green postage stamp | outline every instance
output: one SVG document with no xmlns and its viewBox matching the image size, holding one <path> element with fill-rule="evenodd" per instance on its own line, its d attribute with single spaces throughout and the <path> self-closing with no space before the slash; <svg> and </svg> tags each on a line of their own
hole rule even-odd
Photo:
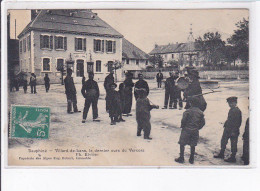
<svg viewBox="0 0 260 191">
<path fill-rule="evenodd" d="M 26 106 L 20 106 L 12 105 L 11 107 L 10 128 L 10 137 L 15 138 L 37 138 L 46 139 L 49 137 L 50 117 L 50 108 L 48 107 Z"/>
</svg>

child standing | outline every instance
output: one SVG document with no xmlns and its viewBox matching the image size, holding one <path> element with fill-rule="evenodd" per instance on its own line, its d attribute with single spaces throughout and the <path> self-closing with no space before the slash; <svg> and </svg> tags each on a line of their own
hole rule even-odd
<svg viewBox="0 0 260 191">
<path fill-rule="evenodd" d="M 137 136 L 141 136 L 141 132 L 143 129 L 144 133 L 144 139 L 148 139 L 150 140 L 153 138 L 150 138 L 151 125 L 150 120 L 151 116 L 150 111 L 154 108 L 158 109 L 160 107 L 156 105 L 150 105 L 150 102 L 148 98 L 147 97 L 147 93 L 145 89 L 138 89 L 137 88 L 136 93 L 138 93 L 138 98 L 136 104 L 136 112 L 137 128 Z"/>
<path fill-rule="evenodd" d="M 227 162 L 236 162 L 237 143 L 239 134 L 239 129 L 241 125 L 242 119 L 242 115 L 240 110 L 237 106 L 237 97 L 231 97 L 227 98 L 227 100 L 228 103 L 230 108 L 228 115 L 228 117 L 224 125 L 224 130 L 221 141 L 221 150 L 219 154 L 214 156 L 214 158 L 219 158 L 224 159 L 224 154 L 229 138 L 231 142 L 231 152 L 232 152 L 231 156 L 227 159 L 224 160 Z"/>
<path fill-rule="evenodd" d="M 200 103 L 200 101 L 198 97 L 193 96 L 189 98 L 189 101 L 191 105 L 192 106 L 183 113 L 183 117 L 181 121 L 181 127 L 182 129 L 179 141 L 180 147 L 180 157 L 175 159 L 175 161 L 179 163 L 183 163 L 184 161 L 184 155 L 185 145 L 190 145 L 190 155 L 189 162 L 193 165 L 194 161 L 195 148 L 197 145 L 199 137 L 199 130 L 205 125 L 205 121 L 203 112 L 199 109 Z"/>
<path fill-rule="evenodd" d="M 23 85 L 24 93 L 27 93 L 28 82 L 26 78 L 23 80 Z"/>
<path fill-rule="evenodd" d="M 118 116 L 120 116 L 121 112 L 121 107 L 120 96 L 119 92 L 114 89 L 118 86 L 114 83 L 113 83 L 111 84 L 110 85 L 110 91 L 108 95 L 107 93 L 106 99 L 107 107 L 107 111 L 109 114 L 110 119 L 111 117 L 111 121 L 110 125 L 116 125 L 116 122 L 118 122 Z"/>
</svg>

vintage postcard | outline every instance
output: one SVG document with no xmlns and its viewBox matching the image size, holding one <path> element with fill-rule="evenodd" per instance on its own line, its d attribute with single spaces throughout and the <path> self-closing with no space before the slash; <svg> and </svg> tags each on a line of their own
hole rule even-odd
<svg viewBox="0 0 260 191">
<path fill-rule="evenodd" d="M 249 9 L 131 9 L 56 9 L 9 9 L 6 16 L 7 20 L 8 80 L 7 100 L 8 108 L 4 112 L 8 113 L 8 131 L 7 166 L 12 167 L 38 166 L 49 167 L 55 166 L 108 167 L 144 167 L 207 166 L 240 167 L 250 165 L 249 112 L 249 30 L 250 21 Z"/>
</svg>

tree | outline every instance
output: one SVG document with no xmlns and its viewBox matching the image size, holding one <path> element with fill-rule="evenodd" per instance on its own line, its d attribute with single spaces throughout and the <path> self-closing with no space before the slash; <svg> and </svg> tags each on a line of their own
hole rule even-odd
<svg viewBox="0 0 260 191">
<path fill-rule="evenodd" d="M 169 60 L 167 64 L 171 66 L 169 67 L 175 68 L 179 68 L 179 62 L 175 60 L 170 60 L 170 62 Z"/>
<path fill-rule="evenodd" d="M 162 68 L 163 67 L 163 63 L 164 61 L 162 56 L 158 54 L 154 54 L 154 55 L 149 57 L 149 60 L 155 68 L 156 65 L 158 65 L 159 68 Z"/>
<path fill-rule="evenodd" d="M 123 63 L 118 60 L 114 60 L 113 62 L 105 64 L 107 65 L 104 65 L 108 67 L 108 64 L 110 64 L 111 70 L 114 70 L 115 74 L 115 81 L 117 81 L 117 75 L 116 71 L 121 68 L 123 67 Z"/>
<path fill-rule="evenodd" d="M 242 62 L 247 63 L 248 63 L 249 59 L 249 21 L 244 18 L 243 19 L 243 20 L 236 23 L 237 30 L 234 30 L 234 34 L 228 39 L 228 43 L 232 45 L 234 49 L 235 52 L 237 52 L 237 58 L 241 59 Z"/>
<path fill-rule="evenodd" d="M 222 58 L 223 57 L 222 54 L 225 47 L 225 42 L 221 39 L 221 35 L 217 32 L 213 33 L 214 32 L 208 32 L 203 35 L 203 39 L 202 37 L 197 38 L 195 41 L 198 45 L 199 48 L 203 51 L 204 51 L 206 65 L 210 66 L 214 66 L 218 64 Z"/>
</svg>

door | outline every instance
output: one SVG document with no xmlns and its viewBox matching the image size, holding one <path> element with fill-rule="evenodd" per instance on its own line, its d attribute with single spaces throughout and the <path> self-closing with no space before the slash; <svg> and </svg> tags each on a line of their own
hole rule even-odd
<svg viewBox="0 0 260 191">
<path fill-rule="evenodd" d="M 79 77 L 83 77 L 84 75 L 84 60 L 77 60 L 77 69 L 76 76 Z"/>
</svg>

